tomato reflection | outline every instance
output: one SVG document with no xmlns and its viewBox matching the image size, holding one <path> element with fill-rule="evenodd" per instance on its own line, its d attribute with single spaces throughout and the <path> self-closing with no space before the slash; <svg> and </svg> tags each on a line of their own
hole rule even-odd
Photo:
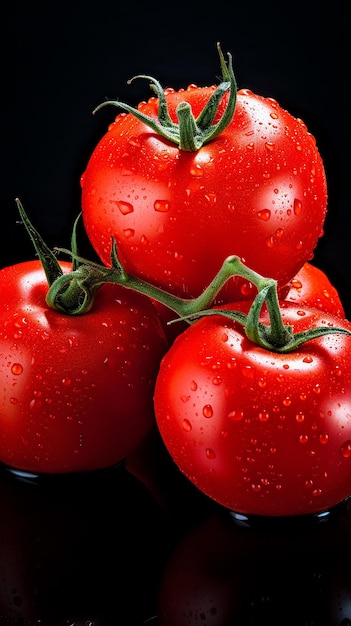
<svg viewBox="0 0 351 626">
<path fill-rule="evenodd" d="M 9 475 L 5 470 L 0 472 L 0 626 L 60 626 L 83 624 L 98 626 L 141 623 L 154 612 L 154 597 L 158 578 L 164 557 L 164 534 L 157 507 L 144 488 L 120 466 L 112 471 L 56 478 L 48 477 L 43 480 L 22 480 Z"/>
<path fill-rule="evenodd" d="M 158 626 L 232 626 L 236 625 L 303 626 L 351 626 L 351 510 L 346 504 L 331 513 L 327 519 L 301 519 L 262 521 L 253 526 L 237 525 L 227 512 L 214 513 L 188 533 L 177 545 L 165 569 L 159 591 L 158 612 Z"/>
</svg>

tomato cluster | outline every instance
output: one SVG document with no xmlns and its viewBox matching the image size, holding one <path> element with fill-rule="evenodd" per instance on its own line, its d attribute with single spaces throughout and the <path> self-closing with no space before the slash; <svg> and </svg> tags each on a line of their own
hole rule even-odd
<svg viewBox="0 0 351 626">
<path fill-rule="evenodd" d="M 83 224 L 102 265 L 80 259 L 72 249 L 73 264 L 61 263 L 54 279 L 48 281 L 44 261 L 56 265 L 31 225 L 26 224 L 42 259 L 1 270 L 0 285 L 10 295 L 0 312 L 0 350 L 1 410 L 0 461 L 21 470 L 46 473 L 73 472 L 109 466 L 124 460 L 155 424 L 170 455 L 182 473 L 209 497 L 237 513 L 274 516 L 318 513 L 337 504 L 351 494 L 351 323 L 347 321 L 339 294 L 326 275 L 310 262 L 322 234 L 327 210 L 327 185 L 324 165 L 315 140 L 304 124 L 273 100 L 236 86 L 230 53 L 226 62 L 218 46 L 223 81 L 217 86 L 164 90 L 156 79 L 145 75 L 155 95 L 135 108 L 120 102 L 108 102 L 121 110 L 91 154 L 81 178 Z"/>
</svg>

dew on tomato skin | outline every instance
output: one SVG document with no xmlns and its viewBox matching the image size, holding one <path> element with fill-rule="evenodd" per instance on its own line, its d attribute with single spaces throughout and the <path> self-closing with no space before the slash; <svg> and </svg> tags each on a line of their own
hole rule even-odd
<svg viewBox="0 0 351 626">
<path fill-rule="evenodd" d="M 346 459 L 350 458 L 351 456 L 351 440 L 346 440 L 348 441 L 344 442 L 340 449 L 341 456 Z"/>
<path fill-rule="evenodd" d="M 299 443 L 304 444 L 306 444 L 307 443 L 309 439 L 308 435 L 301 435 L 299 438 Z"/>
<path fill-rule="evenodd" d="M 21 375 L 23 372 L 23 366 L 19 363 L 14 363 L 11 367 L 11 371 L 13 375 Z"/>
<path fill-rule="evenodd" d="M 208 404 L 204 406 L 202 410 L 202 413 L 204 417 L 209 418 L 213 417 L 213 409 L 211 405 L 209 404 Z"/>
<path fill-rule="evenodd" d="M 192 430 L 192 426 L 190 421 L 188 419 L 184 419 L 182 423 L 183 430 L 184 429 L 186 432 L 190 432 Z"/>
<path fill-rule="evenodd" d="M 154 203 L 153 207 L 156 212 L 168 212 L 170 208 L 170 204 L 169 201 L 165 200 L 156 200 Z"/>
<path fill-rule="evenodd" d="M 244 412 L 241 410 L 234 410 L 230 412 L 229 412 L 227 416 L 230 420 L 234 421 L 238 421 L 242 420 L 244 416 Z"/>
<path fill-rule="evenodd" d="M 193 380 L 194 381 L 191 381 L 190 387 L 192 391 L 196 391 L 198 387 L 197 383 Z"/>
<path fill-rule="evenodd" d="M 131 228 L 128 228 L 123 230 L 124 237 L 128 239 L 134 236 L 135 232 L 135 230 Z"/>
<path fill-rule="evenodd" d="M 220 376 L 217 376 L 212 379 L 212 381 L 213 385 L 218 386 L 222 384 L 222 380 Z"/>
<path fill-rule="evenodd" d="M 260 217 L 258 218 L 264 221 L 268 221 L 270 219 L 271 215 L 271 211 L 268 209 L 264 209 L 257 212 L 257 216 Z"/>
<path fill-rule="evenodd" d="M 305 416 L 302 412 L 298 412 L 300 413 L 296 414 L 295 419 L 297 423 L 301 423 L 304 422 L 305 418 Z"/>
</svg>

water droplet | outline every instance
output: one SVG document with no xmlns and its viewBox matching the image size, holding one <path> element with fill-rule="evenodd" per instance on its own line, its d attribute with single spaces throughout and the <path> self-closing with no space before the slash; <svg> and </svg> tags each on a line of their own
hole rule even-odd
<svg viewBox="0 0 351 626">
<path fill-rule="evenodd" d="M 133 212 L 133 205 L 130 203 L 123 201 L 117 201 L 116 204 L 122 215 L 126 215 Z"/>
<path fill-rule="evenodd" d="M 228 413 L 228 418 L 233 421 L 238 421 L 242 420 L 244 416 L 244 412 L 240 410 L 234 410 Z"/>
<path fill-rule="evenodd" d="M 260 217 L 258 218 L 264 221 L 268 221 L 270 219 L 271 215 L 271 211 L 268 209 L 264 209 L 257 212 L 257 216 Z"/>
<path fill-rule="evenodd" d="M 304 357 L 303 360 L 304 363 L 311 363 L 313 362 L 313 358 L 309 355 L 308 355 Z"/>
<path fill-rule="evenodd" d="M 271 118 L 274 119 L 278 119 L 278 114 L 275 112 L 271 112 L 270 115 Z"/>
<path fill-rule="evenodd" d="M 64 386 L 70 386 L 71 384 L 71 379 L 69 378 L 63 378 L 62 381 L 61 381 Z"/>
<path fill-rule="evenodd" d="M 328 443 L 329 438 L 328 434 L 324 433 L 319 436 L 319 440 L 321 444 L 325 444 Z"/>
<path fill-rule="evenodd" d="M 290 397 L 286 397 L 283 401 L 283 405 L 286 407 L 289 407 L 290 406 L 292 401 Z"/>
<path fill-rule="evenodd" d="M 267 422 L 269 418 L 269 416 L 268 412 L 264 411 L 262 412 L 260 412 L 258 416 L 260 421 L 263 423 Z"/>
<path fill-rule="evenodd" d="M 302 205 L 301 201 L 295 198 L 294 201 L 294 205 L 293 210 L 294 208 L 294 214 L 297 216 L 301 214 L 302 210 Z"/>
<path fill-rule="evenodd" d="M 198 387 L 197 383 L 193 380 L 194 381 L 191 381 L 190 387 L 192 391 L 196 391 Z"/>
<path fill-rule="evenodd" d="M 11 397 L 10 399 L 10 403 L 14 405 L 18 404 L 18 399 L 14 397 Z"/>
<path fill-rule="evenodd" d="M 194 163 L 196 164 L 193 164 L 190 170 L 190 174 L 195 177 L 198 178 L 202 177 L 203 175 L 203 169 L 201 166 L 201 165 Z"/>
<path fill-rule="evenodd" d="M 274 239 L 272 235 L 271 237 L 267 238 L 265 243 L 268 248 L 272 248 L 274 245 Z"/>
<path fill-rule="evenodd" d="M 131 228 L 126 228 L 128 229 L 124 229 L 123 232 L 124 235 L 127 239 L 133 237 L 135 233 L 135 230 Z"/>
<path fill-rule="evenodd" d="M 219 386 L 222 382 L 222 380 L 220 376 L 217 376 L 213 378 L 212 382 L 215 386 Z"/>
<path fill-rule="evenodd" d="M 265 143 L 265 147 L 268 151 L 272 152 L 274 149 L 274 144 L 271 142 L 267 142 Z"/>
<path fill-rule="evenodd" d="M 208 404 L 204 406 L 202 412 L 205 418 L 211 418 L 213 415 L 213 409 L 211 405 L 209 404 Z"/>
<path fill-rule="evenodd" d="M 349 440 L 348 440 L 341 446 L 340 450 L 341 454 L 344 458 L 350 458 L 351 456 L 351 441 Z"/>
<path fill-rule="evenodd" d="M 305 417 L 303 413 L 301 412 L 300 412 L 295 416 L 296 422 L 300 423 L 304 422 Z"/>
<path fill-rule="evenodd" d="M 18 375 L 22 374 L 23 370 L 23 369 L 22 365 L 18 363 L 14 363 L 11 368 L 11 370 L 12 374 L 17 376 Z"/>
<path fill-rule="evenodd" d="M 157 212 L 168 212 L 170 207 L 170 203 L 166 200 L 156 200 L 154 203 L 154 210 Z"/>
<path fill-rule="evenodd" d="M 301 435 L 299 438 L 299 442 L 302 444 L 306 444 L 308 441 L 308 435 Z"/>
<path fill-rule="evenodd" d="M 252 293 L 254 289 L 254 285 L 250 282 L 246 281 L 241 285 L 240 290 L 242 295 L 246 297 L 247 296 L 251 296 Z"/>
<path fill-rule="evenodd" d="M 216 458 L 216 454 L 215 453 L 212 449 L 208 448 L 206 450 L 206 457 L 210 460 L 212 460 Z"/>
<path fill-rule="evenodd" d="M 188 419 L 184 419 L 182 425 L 183 428 L 186 432 L 190 432 L 192 430 L 192 426 L 189 420 Z"/>
</svg>

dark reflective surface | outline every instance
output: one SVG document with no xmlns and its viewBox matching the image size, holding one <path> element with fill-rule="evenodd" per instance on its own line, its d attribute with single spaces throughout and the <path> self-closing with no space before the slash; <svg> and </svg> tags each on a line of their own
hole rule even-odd
<svg viewBox="0 0 351 626">
<path fill-rule="evenodd" d="M 351 622 L 351 511 L 347 502 L 323 516 L 290 519 L 238 519 L 202 495 L 178 472 L 165 451 L 157 433 L 151 433 L 138 452 L 125 463 L 110 470 L 75 476 L 34 477 L 18 475 L 2 467 L 0 474 L 0 626 L 259 626 L 349 626 Z"/>
</svg>

